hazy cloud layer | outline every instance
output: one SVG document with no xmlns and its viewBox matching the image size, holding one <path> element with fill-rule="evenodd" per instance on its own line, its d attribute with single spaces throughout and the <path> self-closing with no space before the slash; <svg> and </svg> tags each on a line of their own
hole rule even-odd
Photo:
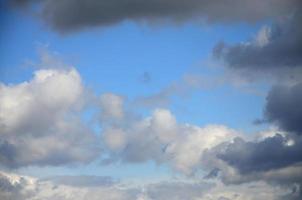
<svg viewBox="0 0 302 200">
<path fill-rule="evenodd" d="M 109 186 L 107 187 L 114 185 L 117 181 L 108 176 L 97 176 L 80 175 L 76 176 L 56 176 L 45 179 L 42 180 L 45 181 L 50 181 L 58 185 L 65 185 L 75 187 L 104 187 Z"/>
<path fill-rule="evenodd" d="M 102 0 L 91 0 L 87 1 L 75 0 L 63 0 L 59 1 L 49 0 L 40 1 L 30 0 L 15 0 L 23 5 L 27 2 L 40 2 L 42 7 L 40 13 L 45 22 L 55 29 L 61 32 L 66 32 L 91 27 L 112 25 L 126 20 L 156 22 L 170 21 L 179 22 L 190 20 L 193 18 L 199 18 L 204 21 L 211 22 L 254 22 L 290 13 L 294 10 L 299 3 L 299 0 L 257 0 L 253 1 L 245 0 L 229 0 L 225 1 L 213 0 L 189 0 L 185 1 L 177 0 L 151 0 L 147 1 L 133 0 L 124 1 L 120 0 L 114 0 L 110 1 Z"/>
<path fill-rule="evenodd" d="M 292 191 L 287 189 L 269 185 L 262 182 L 257 182 L 246 184 L 239 186 L 227 186 L 219 182 L 193 182 L 171 181 L 158 182 L 150 184 L 145 184 L 145 186 L 131 186 L 125 187 L 121 185 L 117 184 L 109 186 L 88 187 L 84 185 L 80 187 L 76 187 L 54 183 L 50 180 L 46 181 L 37 179 L 35 178 L 0 172 L 0 197 L 4 200 L 43 200 L 47 199 L 56 200 L 84 200 L 88 199 L 93 200 L 163 200 L 169 199 L 174 200 L 224 200 L 228 199 L 245 200 L 277 200 L 282 199 L 279 197 L 289 197 L 286 199 L 295 199 Z M 296 187 L 295 190 L 300 189 Z M 257 192 L 257 198 L 255 195 Z"/>
</svg>

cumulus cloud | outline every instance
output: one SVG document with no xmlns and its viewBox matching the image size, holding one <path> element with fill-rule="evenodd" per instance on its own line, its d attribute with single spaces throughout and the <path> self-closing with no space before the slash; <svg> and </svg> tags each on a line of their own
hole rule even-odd
<svg viewBox="0 0 302 200">
<path fill-rule="evenodd" d="M 266 134 L 266 136 L 262 135 L 259 139 L 256 135 L 256 139 L 243 139 L 238 137 L 231 141 L 227 142 L 223 142 L 216 146 L 210 149 L 205 151 L 201 161 L 203 168 L 211 172 L 204 179 L 221 180 L 226 186 L 235 189 L 242 188 L 242 191 L 246 189 L 247 185 L 259 182 L 270 187 L 277 187 L 281 190 L 283 190 L 278 197 L 274 196 L 265 196 L 271 193 L 261 193 L 261 188 L 256 189 L 257 195 L 252 197 L 283 200 L 288 199 L 298 199 L 302 196 L 300 191 L 302 183 L 302 177 L 301 173 L 302 169 L 300 151 L 301 153 L 301 138 L 302 137 L 283 132 L 280 135 L 276 130 L 275 134 Z M 223 196 L 231 199 L 236 198 L 229 195 Z M 219 194 L 218 192 L 213 194 Z"/>
<path fill-rule="evenodd" d="M 302 143 L 301 138 L 294 140 L 293 139 L 293 143 L 289 143 L 290 139 L 278 134 L 272 137 L 269 137 L 259 142 L 246 142 L 239 138 L 235 139 L 233 143 L 229 144 L 225 147 L 225 150 L 217 155 L 219 158 L 225 161 L 230 165 L 234 167 L 240 171 L 240 173 L 245 174 L 252 173 L 256 171 L 267 171 L 275 169 L 279 169 L 293 165 L 298 164 L 302 161 L 302 157 L 300 152 L 302 151 Z"/>
<path fill-rule="evenodd" d="M 301 174 L 302 168 L 301 145 L 301 128 L 302 112 L 299 105 L 301 101 L 301 78 L 302 35 L 301 29 L 299 25 L 301 20 L 301 6 L 297 4 L 297 8 L 295 13 L 275 22 L 272 26 L 264 26 L 252 40 L 240 44 L 228 45 L 224 43 L 219 43 L 214 49 L 214 55 L 223 60 L 231 73 L 239 75 L 245 79 L 250 80 L 268 79 L 273 80 L 273 86 L 267 95 L 266 102 L 264 109 L 264 119 L 259 121 L 272 123 L 277 126 L 279 130 L 273 130 L 261 135 L 256 141 L 249 141 L 238 138 L 231 142 L 222 143 L 205 153 L 203 163 L 210 169 L 219 169 L 218 177 L 226 184 L 239 184 L 262 180 L 271 184 L 283 185 L 282 187 L 292 188 L 292 192 L 288 195 L 284 195 L 277 199 L 298 199 L 302 196 L 300 191 L 302 180 Z"/>
<path fill-rule="evenodd" d="M 297 5 L 297 8 L 294 14 L 289 14 L 288 16 L 278 20 L 271 26 L 264 26 L 255 37 L 255 38 L 247 42 L 237 44 L 229 45 L 222 42 L 216 45 L 212 53 L 217 57 L 222 59 L 231 70 L 254 78 L 266 76 L 273 77 L 278 77 L 282 82 L 285 79 L 292 81 L 297 81 L 301 80 L 302 52 L 302 30 L 300 24 L 302 18 L 301 5 Z"/>
<path fill-rule="evenodd" d="M 200 168 L 200 161 L 204 150 L 209 149 L 225 141 L 229 141 L 240 134 L 234 130 L 221 125 L 210 125 L 203 127 L 196 126 L 188 124 L 182 124 L 178 123 L 174 115 L 169 110 L 163 109 L 157 109 L 153 111 L 152 116 L 129 122 L 128 127 L 115 127 L 105 130 L 103 134 L 104 142 L 112 156 L 112 160 L 119 160 L 123 162 L 130 162 L 137 163 L 152 160 L 158 163 L 168 163 L 176 170 L 186 174 L 190 174 L 193 173 Z"/>
<path fill-rule="evenodd" d="M 80 0 L 64 0 L 60 1 L 46 0 L 37 1 L 33 0 L 15 0 L 14 2 L 24 3 L 40 2 L 42 7 L 40 13 L 43 20 L 53 28 L 61 32 L 66 32 L 86 28 L 100 26 L 109 26 L 127 20 L 152 22 L 173 21 L 179 22 L 189 20 L 193 18 L 200 18 L 205 21 L 212 22 L 240 22 L 244 21 L 251 22 L 255 22 L 260 20 L 272 18 L 281 15 L 289 13 L 299 4 L 299 0 L 258 0 L 254 1 L 244 0 L 228 0 L 227 2 L 215 0 L 214 1 L 202 0 L 190 0 L 186 1 L 174 0 L 158 0 L 144 1 L 132 0 L 128 1 L 114 0 L 109 2 L 104 0 L 100 1 L 96 0 L 91 0 L 83 2 Z"/>
<path fill-rule="evenodd" d="M 0 132 L 1 138 L 0 145 L 0 163 L 5 166 L 12 167 L 18 167 L 30 165 L 56 165 L 81 162 L 87 162 L 93 159 L 99 153 L 96 143 L 96 136 L 92 133 L 91 129 L 81 122 L 81 109 L 83 105 L 84 88 L 80 76 L 76 70 L 71 68 L 58 70 L 50 69 L 37 70 L 31 80 L 13 85 L 0 84 Z"/>
<path fill-rule="evenodd" d="M 0 157 L 1 165 L 11 167 L 19 167 L 31 165 L 60 165 L 74 163 L 86 163 L 96 158 L 99 154 L 100 142 L 102 142 L 111 162 L 118 161 L 132 163 L 139 163 L 151 160 L 159 164 L 163 163 L 167 164 L 177 171 L 187 175 L 193 175 L 198 171 L 210 173 L 206 176 L 209 181 L 221 179 L 224 184 L 245 184 L 256 181 L 263 181 L 281 186 L 284 190 L 296 186 L 301 188 L 301 139 L 299 134 L 282 133 L 282 135 L 264 134 L 256 141 L 245 141 L 245 139 L 234 139 L 243 135 L 223 125 L 209 125 L 202 127 L 191 124 L 179 123 L 176 118 L 168 109 L 155 109 L 150 116 L 142 118 L 129 118 L 124 106 L 124 97 L 108 93 L 104 94 L 98 99 L 101 110 L 101 125 L 105 124 L 102 130 L 102 141 L 98 141 L 98 139 L 88 127 L 80 120 L 84 88 L 79 75 L 75 69 L 43 69 L 37 71 L 31 81 L 13 85 L 2 84 L 0 90 L 1 126 Z M 64 176 L 38 182 L 40 184 L 49 186 L 50 193 L 39 194 L 41 199 L 51 198 L 72 199 L 79 195 L 84 198 L 90 190 L 96 190 L 95 197 L 112 192 L 112 196 L 105 196 L 109 199 L 117 199 L 126 197 L 130 199 L 144 197 L 133 191 L 121 190 L 112 186 L 116 184 L 111 178 L 85 176 L 77 177 Z M 173 185 L 149 186 L 146 194 L 149 199 L 164 199 L 172 188 L 178 188 L 177 191 L 188 191 L 192 194 L 203 195 L 197 190 L 198 185 L 185 185 L 180 184 Z M 296 97 L 296 90 L 291 91 L 291 87 L 289 86 L 281 90 L 282 101 L 278 101 L 278 95 L 268 99 L 283 103 L 284 99 Z M 62 189 L 80 187 L 85 185 L 85 189 L 75 192 L 60 194 Z M 181 192 L 168 195 L 175 199 L 184 198 L 185 192 Z M 232 195 L 225 195 L 215 196 L 215 198 L 232 198 Z M 7 188 L 16 188 L 7 183 L 2 183 Z M 8 192 L 2 193 L 6 195 L 12 195 Z M 115 120 L 119 123 L 110 123 Z M 87 190 L 88 187 L 96 188 Z M 103 187 L 100 191 L 97 187 Z M 32 191 L 26 191 L 29 195 Z"/>
</svg>

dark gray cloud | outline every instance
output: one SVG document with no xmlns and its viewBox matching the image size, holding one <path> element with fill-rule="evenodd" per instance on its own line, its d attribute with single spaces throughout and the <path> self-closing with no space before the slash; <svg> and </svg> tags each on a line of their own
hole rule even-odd
<svg viewBox="0 0 302 200">
<path fill-rule="evenodd" d="M 194 18 L 201 18 L 209 22 L 243 22 L 241 21 L 253 22 L 277 16 L 291 12 L 299 2 L 298 0 L 257 0 L 253 1 L 245 0 L 228 0 L 224 1 L 214 0 L 189 0 L 185 1 L 179 0 L 151 0 L 147 1 L 135 0 L 130 0 L 126 1 L 120 0 L 113 0 L 109 1 L 103 0 L 89 0 L 85 1 L 79 0 L 62 0 L 60 1 L 50 0 L 41 1 L 42 12 L 41 10 L 42 17 L 50 26 L 59 31 L 64 32 L 85 28 L 100 26 L 106 26 L 118 23 L 127 20 L 142 21 L 174 21 L 178 22 Z M 28 2 L 36 2 L 33 0 L 15 0 L 15 2 L 23 3 Z"/>
<path fill-rule="evenodd" d="M 286 167 L 297 164 L 302 162 L 302 139 L 300 138 L 292 139 L 278 134 L 274 136 L 266 138 L 262 141 L 256 142 L 247 142 L 242 139 L 238 138 L 234 140 L 234 142 L 227 145 L 224 151 L 217 154 L 217 157 L 223 160 L 240 171 L 241 174 L 248 174 L 254 172 L 261 172 L 278 169 Z"/>
<path fill-rule="evenodd" d="M 252 74 L 256 72 L 258 76 L 260 71 L 262 73 L 264 72 L 271 73 L 276 71 L 280 73 L 289 73 L 292 79 L 296 76 L 295 72 L 302 68 L 302 28 L 300 25 L 302 18 L 302 12 L 301 5 L 297 5 L 296 13 L 278 21 L 271 27 L 263 27 L 258 34 L 253 40 L 243 43 L 232 45 L 228 45 L 223 42 L 217 44 L 213 51 L 215 56 L 224 60 L 229 68 L 237 70 L 244 70 Z"/>
<path fill-rule="evenodd" d="M 290 132 L 293 132 L 300 135 L 302 134 L 302 108 L 301 104 L 302 100 L 302 82 L 291 86 L 274 86 L 269 93 L 267 97 L 267 102 L 265 108 L 265 119 L 278 125 L 283 129 Z"/>
</svg>

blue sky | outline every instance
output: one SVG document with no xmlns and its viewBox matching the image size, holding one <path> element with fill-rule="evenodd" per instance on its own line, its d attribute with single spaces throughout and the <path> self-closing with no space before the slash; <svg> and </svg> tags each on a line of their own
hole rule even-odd
<svg viewBox="0 0 302 200">
<path fill-rule="evenodd" d="M 156 94 L 188 74 L 198 74 L 206 76 L 217 76 L 223 73 L 223 66 L 213 69 L 210 66 L 212 49 L 216 43 L 223 40 L 232 43 L 240 42 L 252 38 L 263 24 L 255 24 L 251 26 L 246 24 L 235 24 L 231 26 L 218 25 L 210 26 L 192 22 L 178 25 L 157 25 L 150 27 L 145 24 L 138 24 L 130 22 L 125 22 L 106 28 L 102 28 L 66 35 L 54 32 L 27 13 L 14 10 L 4 10 L 2 24 L 3 30 L 1 38 L 1 80 L 6 84 L 16 84 L 30 79 L 37 68 L 34 63 L 39 63 L 41 52 L 49 52 L 59 59 L 75 67 L 79 72 L 86 86 L 90 88 L 98 94 L 110 92 L 125 96 L 129 101 L 138 97 Z M 256 130 L 262 130 L 262 126 L 253 124 L 253 121 L 261 117 L 265 97 L 246 92 L 229 85 L 223 85 L 208 89 L 199 89 L 188 94 L 172 96 L 171 103 L 162 106 L 172 110 L 179 122 L 196 124 L 202 126 L 209 124 L 221 124 L 250 133 Z M 140 166 L 133 165 L 123 172 L 120 171 L 124 166 L 115 168 L 110 165 L 110 170 L 95 163 L 92 168 L 103 174 L 102 171 L 113 176 L 131 176 L 132 170 L 137 172 L 158 174 L 158 170 L 166 171 L 165 167 L 155 166 L 151 163 Z M 137 111 L 144 115 L 149 115 L 152 109 L 138 107 Z M 150 80 L 146 83 L 141 81 L 144 73 L 150 74 Z M 90 169 L 81 168 L 76 170 L 89 174 Z M 72 171 L 72 169 L 59 168 L 64 171 Z M 266 90 L 265 84 L 260 89 Z"/>
<path fill-rule="evenodd" d="M 195 23 L 189 23 L 178 25 L 158 25 L 154 27 L 127 22 L 107 28 L 103 28 L 66 35 L 62 35 L 51 31 L 37 20 L 23 12 L 19 12 L 15 10 L 5 10 L 2 25 L 4 27 L 1 38 L 1 80 L 5 83 L 17 83 L 29 79 L 36 68 L 30 63 L 37 63 L 39 59 L 39 51 L 49 51 L 69 64 L 75 66 L 80 73 L 86 85 L 98 93 L 111 92 L 126 96 L 130 99 L 140 96 L 146 96 L 154 94 L 173 83 L 179 80 L 186 74 L 197 73 L 202 75 L 221 74 L 224 69 L 211 69 L 206 62 L 211 56 L 212 49 L 216 43 L 223 40 L 232 43 L 244 41 L 251 38 L 255 35 L 262 24 L 255 24 L 251 26 L 244 24 L 235 24 L 231 26 L 217 25 L 212 26 Z M 177 113 L 180 120 L 184 122 L 193 122 L 201 125 L 211 123 L 226 124 L 234 128 L 238 128 L 248 132 L 258 128 L 252 125 L 253 120 L 261 116 L 262 112 L 263 97 L 249 94 L 227 86 L 222 86 L 211 90 L 201 90 L 194 92 L 193 96 L 183 99 L 176 98 L 168 107 Z M 141 83 L 144 72 L 150 75 L 150 83 Z M 243 118 L 239 117 L 243 109 L 246 114 Z M 238 115 L 236 122 L 229 117 Z M 222 98 L 226 103 L 221 103 Z"/>
<path fill-rule="evenodd" d="M 29 0 L 23 2 L 15 0 L 13 7 L 6 1 L 1 1 L 0 16 L 0 129 L 0 177 L 13 177 L 18 181 L 11 185 L 21 182 L 17 177 L 25 176 L 30 180 L 39 180 L 34 187 L 41 188 L 42 192 L 31 198 L 54 198 L 53 193 L 43 193 L 45 186 L 38 185 L 44 182 L 53 187 L 65 187 L 64 183 L 57 183 L 51 178 L 58 176 L 76 181 L 77 176 L 85 180 L 92 176 L 102 181 L 102 177 L 108 176 L 114 180 L 109 189 L 123 200 L 134 194 L 137 200 L 188 199 L 220 200 L 225 199 L 254 199 L 253 194 L 259 192 L 258 199 L 279 199 L 292 197 L 288 191 L 294 187 L 301 187 L 301 178 L 294 179 L 301 170 L 301 158 L 292 154 L 301 151 L 300 126 L 294 123 L 301 120 L 300 109 L 290 109 L 299 99 L 300 77 L 300 29 L 295 26 L 300 16 L 300 7 L 294 0 L 272 4 L 271 0 L 265 0 L 266 3 L 234 0 L 233 5 L 222 5 L 218 1 L 208 2 L 190 0 L 187 4 L 177 1 L 165 4 L 155 1 L 145 4 L 130 0 L 130 4 L 140 9 L 134 9 L 117 0 L 107 5 L 93 0 L 84 5 L 76 0 L 66 0 L 61 4 L 51 0 L 37 2 Z M 98 199 L 98 195 L 107 190 L 107 186 L 99 185 L 98 189 L 92 191 L 91 199 Z M 67 185 L 67 189 L 58 193 L 71 197 L 75 186 Z M 289 172 L 289 182 L 281 182 L 282 170 Z M 281 162 L 275 151 L 288 157 L 289 161 Z M 276 159 L 268 164 L 262 155 Z M 135 183 L 133 188 L 119 189 L 130 183 Z M 18 192 L 7 191 L 3 199 Z M 269 196 L 273 190 L 278 191 L 275 196 Z M 208 178 L 216 170 L 216 176 Z M 82 190 L 90 191 L 89 185 Z M 177 191 L 188 191 L 178 195 Z M 195 191 L 205 191 L 202 195 Z M 269 172 L 276 173 L 272 178 Z M 0 200 L 2 194 L 0 183 Z"/>
</svg>

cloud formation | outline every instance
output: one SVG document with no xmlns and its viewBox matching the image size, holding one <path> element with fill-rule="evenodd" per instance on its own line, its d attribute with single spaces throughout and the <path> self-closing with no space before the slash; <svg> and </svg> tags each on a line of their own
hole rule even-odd
<svg viewBox="0 0 302 200">
<path fill-rule="evenodd" d="M 96 136 L 92 133 L 91 129 L 84 124 L 80 118 L 83 104 L 84 88 L 82 84 L 80 76 L 75 69 L 62 70 L 44 69 L 36 71 L 32 80 L 14 85 L 10 85 L 0 84 L 0 133 L 1 137 L 0 144 L 0 164 L 9 167 L 16 168 L 29 165 L 58 165 L 72 163 L 85 163 L 94 159 L 99 153 L 96 141 Z"/>
<path fill-rule="evenodd" d="M 301 138 L 294 140 L 285 137 L 279 134 L 275 135 L 275 136 L 266 138 L 262 141 L 256 142 L 247 142 L 239 138 L 235 139 L 232 143 L 227 145 L 225 150 L 217 155 L 218 157 L 237 169 L 243 174 L 247 174 L 255 172 L 260 171 L 260 172 L 273 170 L 282 168 L 301 163 L 302 161 L 301 150 L 302 152 L 302 142 Z"/>
<path fill-rule="evenodd" d="M 135 120 L 127 121 L 128 126 L 113 126 L 105 128 L 103 135 L 103 140 L 105 145 L 110 152 L 112 161 L 116 161 L 119 160 L 123 162 L 138 163 L 145 162 L 149 160 L 152 160 L 158 163 L 168 163 L 176 170 L 188 175 L 193 173 L 200 168 L 200 162 L 204 150 L 209 149 L 225 141 L 229 141 L 240 134 L 234 130 L 222 125 L 210 125 L 203 127 L 201 127 L 189 124 L 182 124 L 178 123 L 174 115 L 169 110 L 163 109 L 155 109 L 150 117 Z"/>
<path fill-rule="evenodd" d="M 262 182 L 257 182 L 246 184 L 239 186 L 227 186 L 219 182 L 215 183 L 193 181 L 189 182 L 177 181 L 164 181 L 153 183 L 145 184 L 145 186 L 132 186 L 130 185 L 126 187 L 119 183 L 108 186 L 99 185 L 98 187 L 92 187 L 84 185 L 79 186 L 65 185 L 48 180 L 40 180 L 36 178 L 14 174 L 9 174 L 4 172 L 0 172 L 0 195 L 1 199 L 6 200 L 14 199 L 15 200 L 43 200 L 47 199 L 56 200 L 86 200 L 84 199 L 96 200 L 100 199 L 107 200 L 164 200 L 168 199 L 175 200 L 181 200 L 185 199 L 190 200 L 224 200 L 228 199 L 245 200 L 268 200 L 266 199 L 279 200 L 281 196 L 292 197 L 291 192 L 285 189 L 271 186 Z M 257 191 L 258 197 L 254 196 Z"/>
<path fill-rule="evenodd" d="M 253 39 L 249 41 L 231 45 L 229 45 L 224 42 L 218 43 L 213 50 L 214 56 L 223 60 L 229 69 L 233 71 L 242 73 L 246 76 L 256 78 L 265 76 L 270 78 L 279 77 L 279 81 L 289 80 L 292 82 L 296 82 L 302 79 L 301 75 L 302 67 L 302 29 L 300 25 L 302 18 L 302 9 L 300 4 L 298 4 L 295 13 L 289 13 L 287 16 L 275 21 L 272 26 L 265 25 Z"/>
<path fill-rule="evenodd" d="M 301 153 L 301 137 L 295 138 L 291 138 L 292 135 L 285 133 L 285 135 L 276 134 L 274 135 L 265 137 L 259 140 L 251 140 L 239 138 L 234 139 L 233 141 L 220 143 L 219 145 L 204 152 L 201 163 L 203 168 L 208 169 L 210 172 L 206 179 L 221 180 L 225 185 L 242 187 L 243 190 L 248 183 L 260 182 L 265 183 L 283 190 L 289 191 L 281 193 L 279 197 L 265 197 L 271 199 L 285 200 L 286 199 L 298 199 L 302 197 L 301 191 L 302 181 L 302 177 L 301 173 L 302 169 L 300 151 Z M 258 187 L 256 198 L 259 198 L 261 189 Z M 212 171 L 214 171 L 218 169 L 218 172 L 212 177 Z"/>
<path fill-rule="evenodd" d="M 296 84 L 291 86 L 285 85 L 277 85 L 272 88 L 267 97 L 267 100 L 265 108 L 265 120 L 275 123 L 279 126 L 286 131 L 295 133 L 302 136 L 302 123 L 301 125 L 302 117 L 302 110 L 301 106 L 302 98 L 302 82 Z"/>
<path fill-rule="evenodd" d="M 90 0 L 84 2 L 80 0 L 62 0 L 60 1 L 46 0 L 37 1 L 33 0 L 14 0 L 24 5 L 25 3 L 40 2 L 42 7 L 40 12 L 42 19 L 53 28 L 61 32 L 67 32 L 87 28 L 112 25 L 126 20 L 154 22 L 170 21 L 179 22 L 199 18 L 204 21 L 211 22 L 254 22 L 265 19 L 273 18 L 277 16 L 287 14 L 293 11 L 300 2 L 297 0 L 257 0 L 253 1 L 245 0 L 227 0 L 227 2 L 216 0 L 211 1 L 205 0 L 190 0 L 186 1 L 176 0 L 153 0 L 147 1 L 131 0 L 127 1 L 117 0 L 113 0 L 109 2 L 105 0 Z"/>
</svg>

